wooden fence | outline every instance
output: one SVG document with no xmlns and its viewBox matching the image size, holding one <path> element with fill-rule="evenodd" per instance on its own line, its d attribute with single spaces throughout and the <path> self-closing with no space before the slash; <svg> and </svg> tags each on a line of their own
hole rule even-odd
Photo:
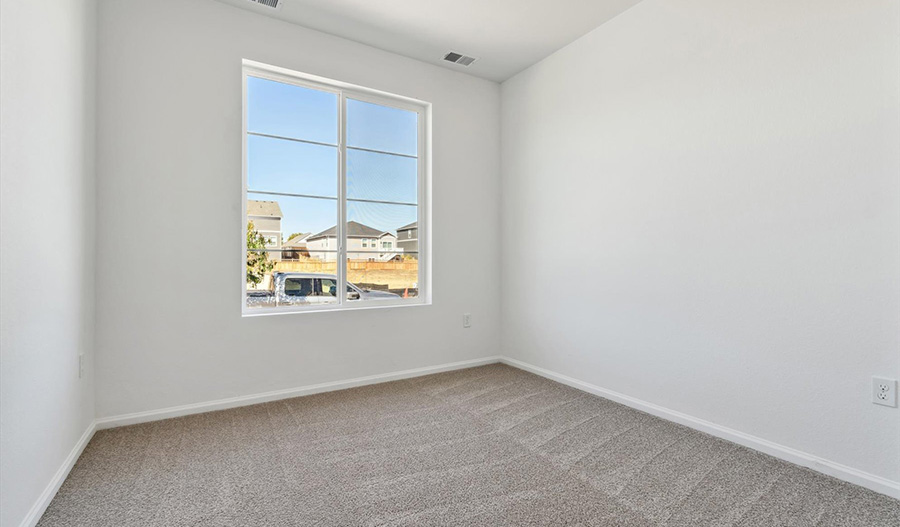
<svg viewBox="0 0 900 527">
<path fill-rule="evenodd" d="M 336 273 L 337 261 L 326 261 L 310 259 L 308 260 L 284 260 L 276 262 L 274 271 L 291 272 L 299 272 Z M 382 262 L 359 260 L 348 260 L 348 270 L 353 271 L 384 271 L 389 270 L 418 272 L 418 260 L 406 260 Z"/>
</svg>

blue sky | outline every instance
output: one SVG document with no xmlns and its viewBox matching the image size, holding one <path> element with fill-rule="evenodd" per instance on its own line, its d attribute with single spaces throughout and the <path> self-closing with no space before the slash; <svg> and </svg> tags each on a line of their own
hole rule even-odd
<svg viewBox="0 0 900 527">
<path fill-rule="evenodd" d="M 294 86 L 254 77 L 248 77 L 248 131 L 326 144 L 321 145 L 248 135 L 248 186 L 250 190 L 292 193 L 337 198 L 338 150 L 336 146 L 338 138 L 338 98 L 336 94 Z M 356 147 L 415 156 L 417 149 L 417 114 L 413 112 L 347 99 L 347 173 L 348 221 L 356 221 L 383 231 L 392 231 L 417 219 L 415 206 L 353 202 L 353 198 L 408 203 L 417 202 L 417 159 L 352 149 Z M 282 230 L 286 236 L 294 232 L 318 232 L 334 226 L 337 220 L 337 200 L 276 196 L 249 193 L 248 199 L 278 201 L 283 214 Z"/>
</svg>

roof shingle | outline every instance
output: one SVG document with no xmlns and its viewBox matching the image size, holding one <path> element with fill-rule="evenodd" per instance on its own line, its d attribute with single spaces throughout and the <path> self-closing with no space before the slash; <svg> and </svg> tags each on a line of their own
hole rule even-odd
<svg viewBox="0 0 900 527">
<path fill-rule="evenodd" d="M 346 234 L 348 238 L 353 237 L 372 237 L 376 238 L 381 236 L 386 233 L 384 232 L 354 221 L 349 221 L 347 224 Z M 336 237 L 336 226 L 309 237 L 308 241 L 329 237 Z"/>
<path fill-rule="evenodd" d="M 247 215 L 250 216 L 267 217 L 282 218 L 283 216 L 278 202 L 272 201 L 248 200 L 247 203 Z"/>
</svg>

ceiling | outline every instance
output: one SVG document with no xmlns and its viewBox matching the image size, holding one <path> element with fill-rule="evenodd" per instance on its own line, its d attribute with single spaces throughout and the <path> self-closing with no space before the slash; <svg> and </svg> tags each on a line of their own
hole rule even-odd
<svg viewBox="0 0 900 527">
<path fill-rule="evenodd" d="M 218 0 L 238 7 L 359 42 L 402 55 L 499 82 L 505 80 L 544 58 L 636 4 L 641 0 L 284 0 L 277 10 L 255 4 L 248 0 Z M 450 50 L 478 58 L 469 68 L 441 60 Z"/>
</svg>

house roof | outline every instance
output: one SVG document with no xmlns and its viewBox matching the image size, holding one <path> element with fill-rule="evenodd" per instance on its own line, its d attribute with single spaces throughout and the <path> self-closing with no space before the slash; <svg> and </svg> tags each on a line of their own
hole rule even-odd
<svg viewBox="0 0 900 527">
<path fill-rule="evenodd" d="M 283 247 L 297 247 L 306 246 L 306 242 L 310 235 L 310 233 L 301 233 L 283 243 Z"/>
<path fill-rule="evenodd" d="M 247 203 L 247 215 L 250 216 L 265 217 L 282 218 L 283 216 L 278 202 L 272 201 L 248 200 Z"/>
<path fill-rule="evenodd" d="M 417 228 L 417 222 L 414 222 L 397 229 L 398 233 L 400 231 L 410 230 L 416 228 Z"/>
<path fill-rule="evenodd" d="M 378 238 L 387 233 L 378 230 L 363 224 L 353 221 L 347 223 L 346 234 L 348 238 L 352 237 L 356 238 L 369 237 Z M 336 231 L 336 226 L 314 235 L 306 239 L 309 241 L 329 237 L 333 238 L 337 236 Z"/>
</svg>

